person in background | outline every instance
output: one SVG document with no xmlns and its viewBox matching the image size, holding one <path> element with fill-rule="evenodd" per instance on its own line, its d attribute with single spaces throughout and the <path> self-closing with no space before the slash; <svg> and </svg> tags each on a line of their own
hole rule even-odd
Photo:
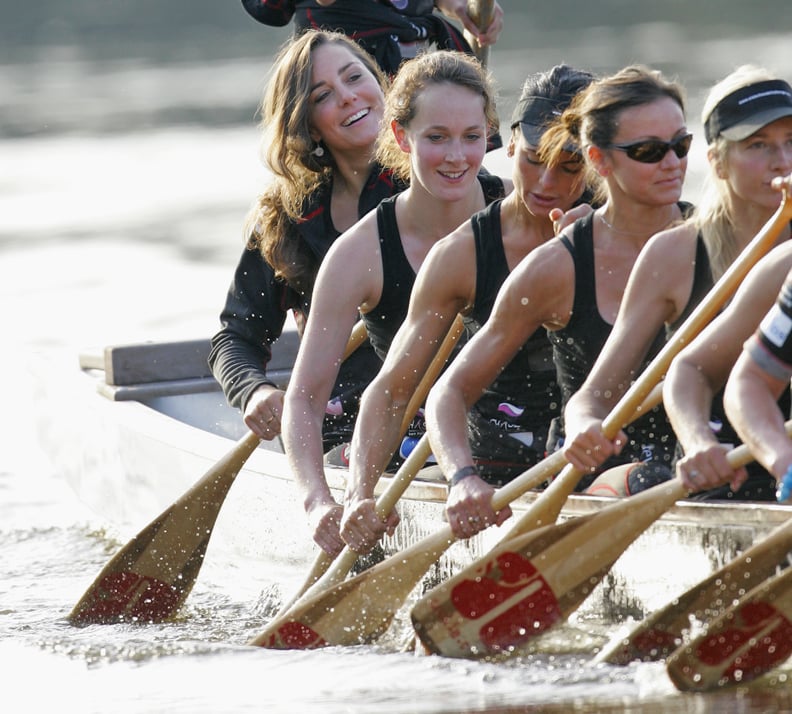
<svg viewBox="0 0 792 714">
<path fill-rule="evenodd" d="M 778 207 L 778 193 L 770 189 L 770 178 L 792 168 L 789 153 L 765 150 L 767 146 L 782 146 L 789 139 L 792 120 L 767 111 L 769 102 L 778 102 L 766 93 L 785 85 L 763 69 L 743 65 L 712 87 L 703 105 L 702 120 L 708 144 L 709 172 L 698 211 L 687 221 L 654 237 L 642 252 L 631 275 L 613 331 L 585 383 L 571 399 L 565 411 L 568 450 L 585 450 L 596 464 L 619 448 L 602 437 L 601 422 L 639 374 L 638 369 L 656 332 L 664 325 L 670 338 Z M 656 483 L 646 475 L 620 469 L 603 473 L 588 491 L 627 496 Z M 729 116 L 724 127 L 724 117 L 736 109 L 740 116 Z M 723 434 L 731 442 L 734 435 L 729 428 Z M 725 424 L 722 413 L 712 423 Z M 752 131 L 750 140 L 744 135 Z"/>
<path fill-rule="evenodd" d="M 549 214 L 555 208 L 566 212 L 574 205 L 588 199 L 582 158 L 576 145 L 569 145 L 555 165 L 547 166 L 538 156 L 539 142 L 544 131 L 566 109 L 574 96 L 594 79 L 591 74 L 562 64 L 527 79 L 512 117 L 507 153 L 513 160 L 513 191 L 506 198 L 492 203 L 439 242 L 430 251 L 417 276 L 406 320 L 402 323 L 380 371 L 364 393 L 354 433 L 341 534 L 355 552 L 368 552 L 389 525 L 377 516 L 373 497 L 374 487 L 398 441 L 398 430 L 406 407 L 457 313 L 464 314 L 468 333 L 475 332 L 487 320 L 498 290 L 509 273 L 528 252 L 552 238 L 555 232 Z M 543 328 L 534 333 L 469 414 L 474 460 L 483 479 L 499 485 L 542 458 L 550 420 L 559 412 L 560 402 L 551 347 Z"/>
<path fill-rule="evenodd" d="M 480 172 L 488 135 L 498 123 L 493 91 L 487 74 L 476 60 L 461 53 L 442 50 L 423 54 L 404 63 L 388 92 L 383 126 L 377 153 L 380 163 L 411 185 L 403 193 L 382 203 L 336 241 L 319 270 L 311 313 L 285 398 L 283 432 L 286 452 L 318 545 L 333 556 L 345 546 L 338 529 L 343 507 L 335 502 L 325 479 L 320 434 L 322 414 L 343 353 L 345 339 L 360 311 L 371 341 L 381 358 L 386 355 L 394 335 L 405 318 L 415 277 L 430 248 L 464 221 L 506 192 L 502 179 Z"/>
<path fill-rule="evenodd" d="M 280 434 L 284 392 L 266 375 L 272 344 L 279 338 L 289 311 L 293 313 L 300 332 L 309 313 L 315 278 L 321 261 L 338 235 L 386 198 L 404 188 L 404 183 L 377 162 L 373 155 L 383 113 L 387 80 L 369 54 L 343 34 L 311 30 L 286 42 L 275 60 L 261 106 L 264 162 L 273 176 L 251 212 L 246 226 L 247 240 L 220 316 L 221 328 L 212 339 L 209 363 L 230 404 L 243 410 L 245 426 L 266 441 Z M 324 419 L 325 449 L 350 439 L 360 393 L 382 364 L 370 346 L 363 345 L 341 366 Z"/>
<path fill-rule="evenodd" d="M 711 199 L 707 205 L 712 207 L 707 221 L 715 235 L 732 236 L 731 256 L 724 255 L 720 261 L 728 261 L 757 233 L 778 208 L 781 195 L 772 182 L 792 172 L 792 86 L 761 68 L 741 67 L 724 80 L 719 94 L 713 94 L 704 114 L 710 159 L 717 173 L 722 197 Z M 721 390 L 743 344 L 772 303 L 786 272 L 776 268 L 777 276 L 766 278 L 751 302 L 761 310 L 743 307 L 737 314 L 731 307 L 715 320 L 674 360 L 665 381 L 664 402 L 684 455 L 677 463 L 676 472 L 689 484 L 696 483 L 696 499 L 773 500 L 776 481 L 759 464 L 753 463 L 742 469 L 732 470 L 726 459 L 726 448 L 740 440 L 723 409 Z M 778 242 L 788 241 L 791 229 L 787 227 L 779 234 Z M 788 413 L 788 394 L 783 393 L 781 409 Z M 747 281 L 753 285 L 755 268 Z"/>
<path fill-rule="evenodd" d="M 724 397 L 726 412 L 738 434 L 754 456 L 778 482 L 776 494 L 779 501 L 788 501 L 792 492 L 792 441 L 784 426 L 785 416 L 778 407 L 778 397 L 789 387 L 792 376 L 792 272 L 790 270 L 775 305 L 763 320 L 756 332 L 745 344 L 727 382 Z"/>
<path fill-rule="evenodd" d="M 449 523 L 457 537 L 467 537 L 494 523 L 501 523 L 510 512 L 508 507 L 497 513 L 490 506 L 494 488 L 478 476 L 467 436 L 467 413 L 531 334 L 543 326 L 548 329 L 564 406 L 584 380 L 611 330 L 631 268 L 645 242 L 658 231 L 682 219 L 685 208 L 680 202 L 690 136 L 686 127 L 681 89 L 658 72 L 632 65 L 611 76 L 598 79 L 580 93 L 558 123 L 544 134 L 540 148 L 550 164 L 571 140 L 581 147 L 589 169 L 602 179 L 601 206 L 556 238 L 532 250 L 510 274 L 499 292 L 490 318 L 466 345 L 431 391 L 427 403 L 427 427 L 434 453 L 445 475 L 452 483 L 447 508 Z M 642 442 L 638 434 L 632 454 L 641 452 Z"/>
<path fill-rule="evenodd" d="M 467 0 L 241 0 L 245 10 L 258 21 L 271 26 L 284 26 L 293 20 L 296 34 L 308 29 L 327 28 L 342 31 L 360 43 L 376 60 L 385 73 L 393 77 L 404 59 L 413 57 L 430 46 L 473 54 L 473 50 L 462 33 L 449 19 L 456 21 L 475 38 L 482 47 L 495 44 L 503 27 L 503 12 L 499 4 L 495 2 L 492 22 L 484 32 L 480 31 L 468 13 Z M 434 13 L 435 8 L 443 14 Z"/>
</svg>

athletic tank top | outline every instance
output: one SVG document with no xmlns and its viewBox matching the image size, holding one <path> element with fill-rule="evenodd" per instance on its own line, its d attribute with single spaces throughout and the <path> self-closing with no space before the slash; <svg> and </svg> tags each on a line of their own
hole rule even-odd
<svg viewBox="0 0 792 714">
<path fill-rule="evenodd" d="M 382 292 L 378 304 L 362 317 L 367 329 L 370 342 L 381 359 L 384 359 L 395 335 L 407 314 L 410 296 L 416 276 L 404 251 L 396 219 L 395 206 L 396 196 L 382 200 L 377 209 L 377 218 L 383 274 Z M 481 184 L 487 205 L 504 196 L 504 186 L 500 177 L 486 173 L 479 173 L 478 178 Z"/>
<path fill-rule="evenodd" d="M 552 348 L 545 328 L 541 327 L 531 335 L 512 360 L 474 406 L 479 416 L 486 418 L 506 431 L 541 430 L 546 433 L 550 420 L 560 412 L 560 392 L 557 384 Z M 504 248 L 501 221 L 501 199 L 471 217 L 476 251 L 476 289 L 475 300 L 471 311 L 464 321 L 469 335 L 474 334 L 489 319 L 497 294 L 510 272 Z"/>
<path fill-rule="evenodd" d="M 547 332 L 551 342 L 562 396 L 562 412 L 572 395 L 580 388 L 590 372 L 612 329 L 612 325 L 602 318 L 597 307 L 593 237 L 593 221 L 596 214 L 592 213 L 574 223 L 572 240 L 563 234 L 560 239 L 573 258 L 575 275 L 575 291 L 571 316 L 565 328 Z M 620 455 L 622 463 L 634 460 L 646 461 L 658 457 L 670 463 L 675 445 L 675 437 L 662 407 L 657 407 L 624 429 L 630 439 Z M 549 449 L 558 448 L 564 439 L 563 414 L 553 422 Z M 647 356 L 640 367 L 639 374 L 665 344 L 665 332 L 662 328 L 654 340 Z M 661 455 L 652 453 L 655 447 L 660 447 Z"/>
</svg>

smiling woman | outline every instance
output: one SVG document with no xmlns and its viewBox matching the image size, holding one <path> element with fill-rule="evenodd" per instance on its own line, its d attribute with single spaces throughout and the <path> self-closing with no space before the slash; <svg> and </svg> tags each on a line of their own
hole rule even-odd
<svg viewBox="0 0 792 714">
<path fill-rule="evenodd" d="M 386 79 L 370 56 L 353 41 L 342 34 L 310 31 L 284 45 L 274 63 L 261 107 L 265 163 L 273 177 L 249 217 L 246 243 L 221 315 L 222 329 L 213 337 L 210 364 L 230 403 L 244 410 L 245 425 L 262 439 L 272 439 L 279 435 L 284 393 L 267 376 L 266 365 L 271 357 L 271 345 L 280 335 L 290 310 L 301 330 L 307 318 L 317 269 L 333 240 L 382 200 L 403 188 L 403 184 L 373 158 L 383 107 Z M 378 368 L 379 361 L 369 346 L 358 350 L 343 367 L 329 396 L 336 402 L 328 413 L 324 431 L 327 448 L 349 436 L 358 394 Z"/>
<path fill-rule="evenodd" d="M 319 426 L 340 361 L 346 337 L 361 312 L 374 348 L 384 357 L 394 335 L 405 316 L 415 276 L 431 246 L 505 191 L 501 178 L 479 174 L 489 132 L 496 126 L 497 116 L 490 80 L 478 62 L 457 52 L 439 51 L 420 56 L 403 64 L 388 94 L 377 153 L 381 165 L 390 167 L 397 178 L 411 181 L 408 190 L 387 200 L 334 243 L 318 273 L 312 308 L 285 400 L 283 430 L 285 448 L 318 543 L 328 553 L 336 555 L 344 545 L 339 532 L 341 506 L 335 502 L 325 480 Z"/>
</svg>

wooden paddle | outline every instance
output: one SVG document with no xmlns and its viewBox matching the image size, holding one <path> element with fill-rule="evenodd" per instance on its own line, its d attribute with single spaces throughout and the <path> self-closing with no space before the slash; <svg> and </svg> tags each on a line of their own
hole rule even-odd
<svg viewBox="0 0 792 714">
<path fill-rule="evenodd" d="M 446 526 L 434 534 L 351 579 L 308 598 L 297 608 L 292 609 L 285 621 L 269 639 L 258 643 L 268 647 L 288 649 L 357 644 L 373 641 L 387 629 L 396 613 L 424 573 L 455 540 L 450 527 Z M 781 205 L 776 213 L 731 266 L 681 328 L 645 371 L 649 376 L 634 383 L 608 418 L 605 423 L 620 426 L 651 391 L 653 384 L 659 381 L 665 370 L 667 351 L 676 348 L 674 342 L 687 340 L 694 331 L 691 326 L 706 322 L 709 304 L 722 304 L 750 267 L 767 249 L 792 216 L 792 202 L 785 191 Z M 491 505 L 497 512 L 528 490 L 537 486 L 560 470 L 566 462 L 563 452 L 557 451 L 495 492 Z M 643 504 L 639 494 L 626 500 Z M 652 371 L 661 373 L 652 377 Z M 675 494 L 675 499 L 685 494 Z"/>
<path fill-rule="evenodd" d="M 483 31 L 491 24 L 494 13 L 494 0 L 468 0 L 467 7 L 468 13 L 479 29 Z M 489 60 L 489 46 L 482 47 L 476 39 L 469 33 L 465 31 L 465 37 L 482 65 L 486 67 Z"/>
<path fill-rule="evenodd" d="M 280 612 L 251 644 L 258 644 L 257 640 L 268 637 L 267 634 L 298 600 L 315 584 L 322 579 L 318 587 L 327 587 L 343 580 L 358 558 L 358 554 L 347 547 L 339 554 L 331 571 L 327 573 L 329 567 L 334 562 L 332 557 L 323 550 L 320 550 L 308 575 L 299 589 L 287 603 L 281 607 Z M 429 391 L 449 358 L 464 329 L 464 321 L 458 314 L 429 366 L 420 381 L 406 408 L 400 429 L 401 436 L 405 434 L 414 416 L 425 401 Z M 376 512 L 383 520 L 392 510 L 417 473 L 424 465 L 431 452 L 428 440 L 424 435 L 394 476 L 388 488 L 381 495 L 376 504 Z"/>
<path fill-rule="evenodd" d="M 502 553 L 512 553 L 511 548 L 506 544 L 431 591 L 418 602 L 412 612 L 413 623 L 424 644 L 431 650 L 456 656 L 482 656 L 491 651 L 483 633 L 479 642 L 473 635 L 472 612 L 490 596 L 493 586 L 514 589 L 510 576 L 501 569 Z M 698 334 L 736 289 L 750 269 L 771 246 L 792 217 L 792 200 L 785 189 L 781 204 L 776 212 L 727 270 L 624 395 L 603 422 L 603 431 L 607 438 L 612 439 L 661 380 L 675 355 Z M 520 534 L 555 521 L 567 498 L 577 484 L 582 474 L 569 465 L 549 486 L 510 532 Z M 516 623 L 521 609 L 518 602 L 510 617 L 512 624 Z M 457 601 L 463 591 L 469 604 Z M 502 634 L 498 647 L 503 648 Z M 487 573 L 487 578 L 482 580 L 481 573 Z M 551 625 L 549 613 L 546 628 Z"/>
<path fill-rule="evenodd" d="M 682 691 L 706 691 L 729 684 L 744 683 L 757 678 L 787 660 L 792 654 L 792 566 L 752 589 L 708 625 L 704 633 L 675 651 L 667 660 L 667 671 L 675 686 Z"/>
<path fill-rule="evenodd" d="M 260 646 L 281 649 L 305 649 L 334 645 L 362 644 L 373 641 L 387 629 L 396 613 L 421 577 L 455 540 L 449 525 L 439 531 L 357 575 L 338 584 L 305 597 L 288 612 L 268 638 L 259 636 L 253 641 Z M 539 485 L 563 466 L 564 458 L 559 450 L 497 491 L 493 497 L 493 507 L 498 511 L 528 490 Z"/>
<path fill-rule="evenodd" d="M 772 575 L 792 548 L 792 519 L 778 526 L 759 542 L 659 610 L 644 619 L 625 637 L 618 637 L 601 650 L 595 659 L 596 663 L 627 664 L 633 660 L 657 661 L 668 656 L 683 643 L 683 632 L 690 628 L 692 617 L 699 621 L 711 620 L 721 615 L 725 608 Z"/>
<path fill-rule="evenodd" d="M 430 651 L 447 656 L 477 658 L 509 654 L 523 646 L 531 639 L 566 619 L 590 594 L 622 553 L 643 531 L 687 493 L 681 480 L 674 479 L 627 498 L 618 500 L 595 513 L 538 529 L 496 547 L 497 554 L 464 581 L 457 581 L 450 597 L 433 604 L 428 596 L 420 604 L 424 609 L 413 619 L 417 634 Z M 736 468 L 751 460 L 750 452 L 743 444 L 728 453 L 729 463 Z M 792 420 L 786 426 L 792 434 Z"/>
<path fill-rule="evenodd" d="M 121 622 L 160 622 L 174 615 L 186 599 L 196 580 L 219 512 L 230 488 L 243 465 L 259 444 L 259 437 L 248 431 L 226 455 L 206 472 L 192 487 L 115 554 L 74 607 L 67 619 L 74 624 L 107 624 Z M 359 321 L 352 332 L 345 351 L 345 359 L 366 339 L 365 326 Z"/>
</svg>

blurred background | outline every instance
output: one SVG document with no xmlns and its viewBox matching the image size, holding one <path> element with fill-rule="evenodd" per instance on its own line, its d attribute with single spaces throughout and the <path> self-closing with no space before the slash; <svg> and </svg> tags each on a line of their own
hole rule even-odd
<svg viewBox="0 0 792 714">
<path fill-rule="evenodd" d="M 203 0 L 181 3 L 141 0 L 134 3 L 44 0 L 7 6 L 0 29 L 0 145 L 3 167 L 0 197 L 0 246 L 112 237 L 178 246 L 184 258 L 223 261 L 230 269 L 241 246 L 241 225 L 246 210 L 265 178 L 258 160 L 257 106 L 274 50 L 288 37 L 291 28 L 273 28 L 254 21 L 238 2 Z M 624 0 L 556 0 L 550 3 L 527 0 L 500 0 L 506 16 L 505 28 L 489 62 L 499 88 L 501 118 L 507 121 L 524 76 L 563 61 L 599 72 L 611 72 L 630 62 L 646 63 L 682 80 L 688 92 L 690 125 L 696 132 L 687 192 L 694 199 L 705 148 L 697 124 L 705 89 L 737 65 L 750 60 L 784 73 L 788 65 L 792 8 L 787 0 L 747 2 L 740 0 L 661 0 L 649 3 Z"/>
</svg>

